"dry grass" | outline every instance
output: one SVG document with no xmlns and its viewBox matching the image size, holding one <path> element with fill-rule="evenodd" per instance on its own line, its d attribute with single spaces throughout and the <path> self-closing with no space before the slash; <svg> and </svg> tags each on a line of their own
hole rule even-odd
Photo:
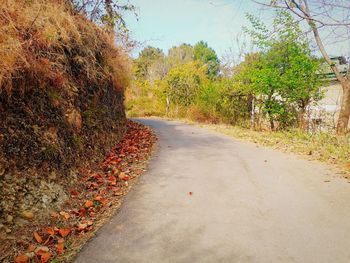
<svg viewBox="0 0 350 263">
<path fill-rule="evenodd" d="M 26 80 L 30 79 L 43 87 L 48 86 L 67 87 L 70 75 L 78 71 L 80 75 L 91 81 L 103 81 L 111 78 L 116 88 L 121 89 L 128 84 L 130 73 L 130 64 L 122 49 L 115 46 L 113 38 L 109 36 L 100 28 L 87 21 L 85 17 L 78 15 L 72 15 L 60 1 L 46 0 L 35 0 L 31 1 L 21 0 L 0 0 L 0 88 L 10 93 L 15 85 L 19 86 L 17 80 L 26 75 Z M 72 61 L 77 68 L 71 68 Z"/>
<path fill-rule="evenodd" d="M 326 133 L 309 134 L 299 130 L 281 131 L 277 132 L 263 131 L 254 131 L 236 126 L 220 124 L 219 125 L 211 124 L 200 124 L 196 123 L 196 125 L 219 132 L 238 139 L 249 141 L 265 146 L 284 151 L 291 152 L 307 156 L 307 158 L 324 162 L 334 165 L 343 172 L 350 172 L 350 145 L 348 139 L 342 137 L 338 137 L 332 134 Z"/>
</svg>

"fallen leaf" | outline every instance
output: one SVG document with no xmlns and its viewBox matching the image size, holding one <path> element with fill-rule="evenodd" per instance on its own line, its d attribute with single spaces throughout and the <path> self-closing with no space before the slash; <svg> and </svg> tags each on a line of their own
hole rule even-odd
<svg viewBox="0 0 350 263">
<path fill-rule="evenodd" d="M 35 250 L 35 254 L 39 256 L 40 256 L 45 253 L 49 252 L 49 248 L 45 246 L 39 246 L 41 247 L 37 247 Z"/>
<path fill-rule="evenodd" d="M 44 263 L 48 262 L 52 255 L 50 252 L 44 252 L 46 253 L 42 253 L 41 256 L 40 262 L 43 263 Z"/>
<path fill-rule="evenodd" d="M 84 205 L 85 208 L 89 208 L 93 206 L 93 202 L 91 200 L 87 200 Z"/>
<path fill-rule="evenodd" d="M 54 234 L 55 236 L 55 232 L 53 228 L 48 227 L 46 230 L 46 231 L 48 234 L 53 236 Z"/>
<path fill-rule="evenodd" d="M 64 243 L 64 239 L 59 239 L 58 241 L 58 245 L 57 243 L 56 248 L 57 254 L 62 254 L 64 251 L 65 244 Z"/>
<path fill-rule="evenodd" d="M 109 185 L 113 186 L 116 185 L 117 182 L 115 181 L 117 181 L 115 176 L 110 176 L 107 178 L 109 182 Z"/>
<path fill-rule="evenodd" d="M 71 195 L 74 196 L 78 196 L 79 194 L 79 192 L 77 190 L 73 189 L 71 189 L 70 192 Z"/>
<path fill-rule="evenodd" d="M 80 223 L 79 225 L 78 223 L 77 230 L 79 231 L 83 231 L 87 228 L 87 224 Z"/>
<path fill-rule="evenodd" d="M 124 173 L 120 173 L 118 177 L 120 177 L 118 178 L 124 181 L 128 181 L 130 179 L 129 176 Z"/>
<path fill-rule="evenodd" d="M 68 220 L 70 217 L 69 213 L 62 211 L 58 213 L 62 216 L 64 216 L 62 217 L 66 220 Z"/>
<path fill-rule="evenodd" d="M 35 251 L 36 247 L 35 245 L 31 244 L 30 244 L 27 249 L 28 252 L 32 252 Z"/>
<path fill-rule="evenodd" d="M 61 236 L 64 237 L 65 237 L 70 234 L 71 230 L 67 228 L 60 228 L 58 231 Z"/>
<path fill-rule="evenodd" d="M 53 236 L 50 235 L 47 239 L 43 244 L 43 245 L 47 245 L 49 242 L 53 240 Z"/>
<path fill-rule="evenodd" d="M 97 196 L 93 199 L 96 201 L 100 201 L 104 198 L 101 196 Z"/>
<path fill-rule="evenodd" d="M 79 217 L 84 217 L 86 213 L 85 207 L 84 209 L 83 207 L 79 209 L 78 213 Z"/>
<path fill-rule="evenodd" d="M 15 258 L 14 262 L 17 263 L 25 263 L 29 262 L 29 257 L 25 255 L 19 255 Z"/>
<path fill-rule="evenodd" d="M 35 239 L 38 243 L 42 243 L 43 240 L 42 239 L 40 235 L 35 231 L 34 233 L 34 237 Z"/>
</svg>

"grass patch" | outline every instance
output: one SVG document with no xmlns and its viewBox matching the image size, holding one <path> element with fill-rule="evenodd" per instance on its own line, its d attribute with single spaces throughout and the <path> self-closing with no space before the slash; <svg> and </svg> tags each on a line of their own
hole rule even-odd
<svg viewBox="0 0 350 263">
<path fill-rule="evenodd" d="M 350 171 L 350 145 L 347 137 L 339 137 L 333 134 L 323 133 L 310 134 L 299 130 L 294 130 L 273 132 L 267 131 L 256 131 L 243 128 L 236 126 L 220 124 L 204 124 L 196 123 L 196 125 L 205 128 L 219 132 L 238 139 L 253 142 L 258 144 L 287 152 L 291 152 L 307 156 L 314 160 L 318 160 L 324 162 L 335 165 L 343 171 Z"/>
</svg>

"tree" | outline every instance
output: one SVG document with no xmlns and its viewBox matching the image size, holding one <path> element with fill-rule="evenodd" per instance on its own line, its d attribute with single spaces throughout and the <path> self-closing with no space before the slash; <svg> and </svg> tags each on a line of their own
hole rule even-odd
<svg viewBox="0 0 350 263">
<path fill-rule="evenodd" d="M 123 17 L 125 12 L 133 12 L 137 17 L 136 11 L 136 7 L 128 2 L 126 3 L 121 3 L 117 0 L 64 0 L 73 12 L 84 14 L 87 18 L 96 23 L 100 25 L 104 25 L 107 32 L 112 35 L 117 34 L 118 36 L 117 40 L 119 44 L 123 45 L 127 49 L 132 49 L 135 45 L 135 41 L 130 40 L 129 33 L 126 23 Z"/>
<path fill-rule="evenodd" d="M 318 63 L 316 58 L 312 57 L 308 42 L 306 37 L 302 32 L 299 26 L 295 26 L 296 22 L 288 12 L 283 11 L 279 11 L 274 21 L 274 31 L 269 31 L 265 25 L 258 19 L 251 15 L 247 15 L 254 29 L 246 30 L 252 37 L 255 43 L 260 50 L 258 55 L 247 57 L 248 61 L 243 64 L 236 77 L 239 82 L 247 86 L 249 91 L 257 97 L 261 104 L 263 112 L 269 117 L 271 129 L 275 129 L 275 120 L 282 126 L 290 125 L 293 121 L 295 117 L 294 113 L 297 113 L 299 126 L 301 128 L 306 128 L 305 115 L 306 109 L 311 101 L 320 99 L 318 75 L 317 77 Z"/>
<path fill-rule="evenodd" d="M 219 60 L 216 53 L 213 49 L 209 47 L 207 43 L 203 41 L 199 41 L 194 47 L 194 51 L 193 49 L 194 55 L 194 60 L 199 60 L 202 64 L 207 66 L 208 70 L 207 74 L 209 78 L 213 78 L 218 75 L 219 71 Z"/>
<path fill-rule="evenodd" d="M 136 77 L 145 79 L 149 79 L 149 73 L 150 75 L 152 65 L 153 65 L 163 59 L 164 59 L 164 54 L 162 50 L 161 49 L 150 46 L 149 46 L 145 48 L 139 53 L 139 57 L 135 60 L 135 65 L 136 69 L 135 70 Z"/>
<path fill-rule="evenodd" d="M 171 67 L 179 65 L 188 63 L 193 60 L 194 56 L 194 50 L 193 46 L 184 43 L 178 46 L 175 46 L 170 49 L 168 53 L 168 62 Z"/>
<path fill-rule="evenodd" d="M 299 20 L 306 21 L 313 34 L 316 43 L 324 59 L 328 63 L 342 87 L 343 93 L 340 112 L 337 124 L 337 135 L 345 135 L 348 131 L 350 112 L 350 66 L 349 68 L 346 77 L 341 74 L 336 66 L 332 61 L 324 45 L 324 40 L 320 33 L 321 28 L 327 28 L 339 38 L 349 38 L 348 34 L 350 27 L 350 5 L 349 1 L 339 0 L 330 0 L 332 1 L 320 0 L 315 1 L 309 0 L 271 0 L 263 2 L 253 0 L 253 1 L 263 5 L 269 6 L 280 9 L 285 9 L 297 16 Z"/>
<path fill-rule="evenodd" d="M 189 62 L 189 63 L 175 67 L 170 70 L 166 79 L 168 85 L 168 89 L 167 93 L 171 104 L 175 104 L 177 106 L 188 107 L 194 102 L 198 92 L 201 86 L 206 84 L 208 80 L 206 74 L 208 69 L 204 66 L 202 66 L 196 62 Z"/>
</svg>

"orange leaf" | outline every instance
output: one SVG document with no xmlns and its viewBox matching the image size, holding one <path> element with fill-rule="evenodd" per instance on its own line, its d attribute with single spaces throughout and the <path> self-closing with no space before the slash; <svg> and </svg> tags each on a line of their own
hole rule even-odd
<svg viewBox="0 0 350 263">
<path fill-rule="evenodd" d="M 84 208 L 89 208 L 93 206 L 93 202 L 91 200 L 87 200 L 84 205 L 86 207 Z"/>
<path fill-rule="evenodd" d="M 59 234 L 63 237 L 65 237 L 70 234 L 71 230 L 66 228 L 60 228 L 58 232 L 59 232 Z"/>
<path fill-rule="evenodd" d="M 116 185 L 116 177 L 114 176 L 110 176 L 108 177 L 109 185 L 115 186 L 113 185 Z"/>
<path fill-rule="evenodd" d="M 56 248 L 57 254 L 62 254 L 64 252 L 64 248 L 65 244 L 64 246 L 64 241 L 63 239 L 59 239 L 58 241 L 58 245 L 57 243 Z"/>
<path fill-rule="evenodd" d="M 87 224 L 84 224 L 80 223 L 79 225 L 78 223 L 77 230 L 79 231 L 83 231 L 87 228 Z"/>
<path fill-rule="evenodd" d="M 55 233 L 54 229 L 49 227 L 49 228 L 46 229 L 47 233 L 50 235 L 55 235 Z"/>
<path fill-rule="evenodd" d="M 73 189 L 71 189 L 70 192 L 71 195 L 74 196 L 78 196 L 79 194 L 79 192 L 77 190 Z"/>
<path fill-rule="evenodd" d="M 14 262 L 17 263 L 25 263 L 29 262 L 29 257 L 25 255 L 19 255 L 15 258 Z"/>
<path fill-rule="evenodd" d="M 48 262 L 52 255 L 50 252 L 44 252 L 46 253 L 42 253 L 41 256 L 41 261 L 39 262 L 44 263 Z"/>
<path fill-rule="evenodd" d="M 104 198 L 101 196 L 97 196 L 93 199 L 96 201 L 100 201 Z"/>
<path fill-rule="evenodd" d="M 81 207 L 83 208 L 80 208 L 78 212 L 79 216 L 80 217 L 84 217 L 86 213 L 86 212 L 85 208 Z"/>
<path fill-rule="evenodd" d="M 120 173 L 119 175 L 119 179 L 126 181 L 130 180 L 129 179 L 129 176 L 124 173 Z"/>
<path fill-rule="evenodd" d="M 62 210 L 59 214 L 64 217 L 65 220 L 68 220 L 70 217 L 69 213 L 63 211 Z"/>
<path fill-rule="evenodd" d="M 36 246 L 32 244 L 30 244 L 27 249 L 28 252 L 33 252 L 36 248 Z"/>
<path fill-rule="evenodd" d="M 34 236 L 35 240 L 39 243 L 43 243 L 41 242 L 43 241 L 40 235 L 36 232 L 34 232 Z"/>
</svg>

